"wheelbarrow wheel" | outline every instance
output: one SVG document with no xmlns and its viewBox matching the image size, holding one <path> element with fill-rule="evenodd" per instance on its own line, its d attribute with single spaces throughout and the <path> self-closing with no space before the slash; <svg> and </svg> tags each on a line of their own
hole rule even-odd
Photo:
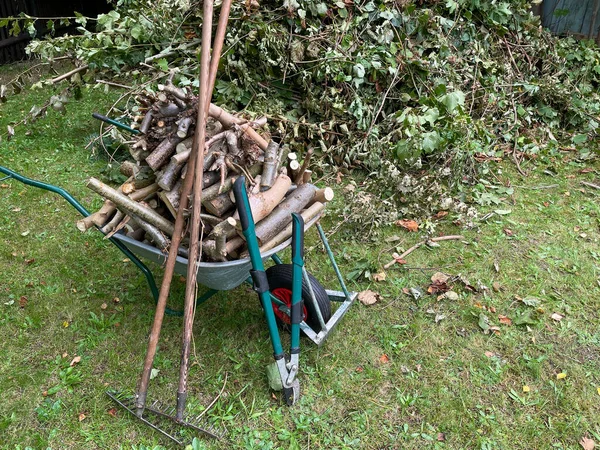
<svg viewBox="0 0 600 450">
<path fill-rule="evenodd" d="M 272 295 L 284 303 L 288 308 L 291 306 L 292 288 L 292 280 L 293 266 L 290 264 L 277 264 L 267 269 L 266 273 L 270 290 Z M 316 309 L 311 299 L 310 290 L 306 280 L 303 279 L 302 288 L 303 310 L 303 320 L 317 333 L 321 331 L 321 326 L 319 322 Z M 325 290 L 312 274 L 308 273 L 308 278 L 315 296 L 316 302 L 319 308 L 325 323 L 331 318 L 331 305 L 329 297 Z M 285 312 L 279 309 L 277 303 L 273 301 L 273 306 L 276 317 L 278 321 L 284 328 L 289 329 L 290 321 L 289 315 Z"/>
</svg>

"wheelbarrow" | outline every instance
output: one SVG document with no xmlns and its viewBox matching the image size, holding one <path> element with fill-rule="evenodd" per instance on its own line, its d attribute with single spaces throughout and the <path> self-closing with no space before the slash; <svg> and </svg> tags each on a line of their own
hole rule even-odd
<svg viewBox="0 0 600 450">
<path fill-rule="evenodd" d="M 358 293 L 348 291 L 324 232 L 319 222 L 320 215 L 305 224 L 297 222 L 299 216 L 294 218 L 295 230 L 293 237 L 273 249 L 261 254 L 256 247 L 249 245 L 250 257 L 234 261 L 214 263 L 202 262 L 198 265 L 197 282 L 209 289 L 196 300 L 197 305 L 206 301 L 220 291 L 231 290 L 245 283 L 250 284 L 259 295 L 264 310 L 275 359 L 286 403 L 291 406 L 299 399 L 299 385 L 296 375 L 299 370 L 299 342 L 294 337 L 294 328 L 298 327 L 314 344 L 321 345 L 339 323 L 356 298 Z M 304 231 L 314 226 L 317 231 L 342 290 L 326 290 L 304 267 L 302 254 L 298 255 L 299 246 L 293 249 L 293 264 L 284 264 L 278 254 L 292 243 L 293 238 L 300 233 L 303 242 Z M 157 248 L 134 240 L 119 232 L 108 238 L 144 275 L 154 299 L 158 301 L 158 291 L 153 273 L 140 258 L 163 264 L 167 256 Z M 71 194 L 62 188 L 25 177 L 0 165 L 0 173 L 5 175 L 0 181 L 10 179 L 60 195 L 84 217 L 91 215 Z M 277 323 L 292 328 L 292 355 L 284 355 Z M 254 225 L 250 215 L 243 208 L 239 208 L 245 235 L 249 243 L 253 236 Z M 234 189 L 238 205 L 247 203 L 246 193 L 240 180 Z M 175 271 L 184 276 L 187 272 L 187 259 L 178 256 Z M 110 396 L 135 415 L 127 403 L 112 395 Z M 275 264 L 264 271 L 263 263 L 271 259 Z M 180 311 L 167 308 L 166 313 L 172 315 L 181 315 Z M 300 307 L 292 306 L 299 302 L 293 296 L 301 296 Z M 331 307 L 332 303 L 340 304 L 334 312 Z M 165 435 L 179 443 L 172 435 Z"/>
</svg>

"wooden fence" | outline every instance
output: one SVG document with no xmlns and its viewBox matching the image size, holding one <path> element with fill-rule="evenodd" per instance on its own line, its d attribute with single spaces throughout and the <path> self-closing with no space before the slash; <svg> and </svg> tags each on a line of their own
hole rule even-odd
<svg viewBox="0 0 600 450">
<path fill-rule="evenodd" d="M 600 0 L 544 0 L 542 5 L 541 12 L 542 21 L 543 25 L 551 30 L 554 34 L 561 35 L 572 35 L 578 38 L 593 39 L 599 42 L 600 22 Z"/>
</svg>

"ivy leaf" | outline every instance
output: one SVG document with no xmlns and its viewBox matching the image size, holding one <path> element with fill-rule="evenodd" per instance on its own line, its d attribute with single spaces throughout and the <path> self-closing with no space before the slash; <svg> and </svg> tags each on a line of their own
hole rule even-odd
<svg viewBox="0 0 600 450">
<path fill-rule="evenodd" d="M 165 58 L 161 58 L 157 60 L 156 63 L 160 69 L 166 72 L 170 71 L 169 70 L 168 63 L 166 59 Z"/>
<path fill-rule="evenodd" d="M 452 92 L 445 95 L 440 98 L 440 102 L 445 106 L 448 112 L 452 112 L 459 106 L 464 106 L 465 100 L 465 95 L 462 91 L 458 90 L 453 92 Z"/>
<path fill-rule="evenodd" d="M 423 133 L 422 148 L 426 153 L 431 153 L 435 151 L 438 147 L 441 141 L 439 134 L 436 130 L 431 132 Z"/>
</svg>

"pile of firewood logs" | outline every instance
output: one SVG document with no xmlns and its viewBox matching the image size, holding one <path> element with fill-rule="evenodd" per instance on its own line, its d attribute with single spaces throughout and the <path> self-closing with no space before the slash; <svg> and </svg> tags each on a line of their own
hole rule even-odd
<svg viewBox="0 0 600 450">
<path fill-rule="evenodd" d="M 331 188 L 318 189 L 310 183 L 312 173 L 309 167 L 312 150 L 304 152 L 302 164 L 295 153 L 288 152 L 287 147 L 266 139 L 256 131 L 266 124 L 266 119 L 248 121 L 211 104 L 206 134 L 202 191 L 202 260 L 220 262 L 247 256 L 231 187 L 238 176 L 245 175 L 248 182 L 249 201 L 256 226 L 256 234 L 262 251 L 270 250 L 291 237 L 291 212 L 299 212 L 307 223 L 321 214 L 325 203 L 334 198 Z M 137 97 L 142 114 L 133 126 L 140 129 L 130 150 L 133 160 L 122 163 L 120 170 L 129 179 L 116 190 L 94 178 L 89 179 L 87 186 L 106 199 L 100 210 L 79 221 L 76 226 L 83 232 L 96 225 L 108 237 L 119 231 L 137 240 L 149 242 L 162 251 L 167 252 L 174 232 L 174 222 L 180 202 L 183 180 L 187 174 L 195 127 L 198 99 L 188 91 L 170 83 L 159 86 L 159 94 L 145 93 Z M 187 239 L 183 239 L 179 254 L 187 257 Z"/>
</svg>

